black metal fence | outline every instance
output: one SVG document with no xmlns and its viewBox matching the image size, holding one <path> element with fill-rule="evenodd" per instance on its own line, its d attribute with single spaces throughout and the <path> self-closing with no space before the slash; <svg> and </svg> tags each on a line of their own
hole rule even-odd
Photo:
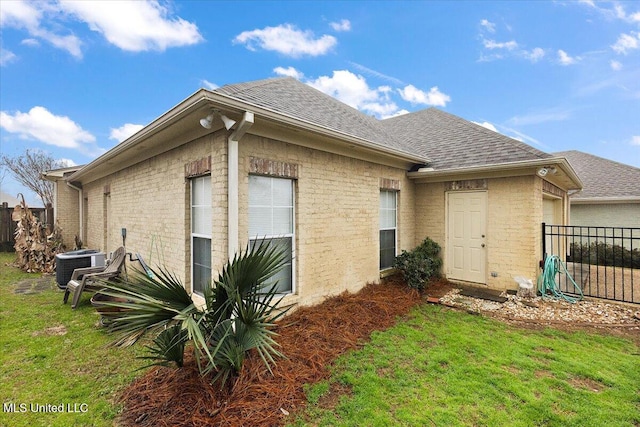
<svg viewBox="0 0 640 427">
<path fill-rule="evenodd" d="M 558 256 L 575 282 L 586 296 L 633 303 L 640 303 L 640 228 L 552 225 L 542 223 L 542 251 L 544 259 L 551 255 Z M 561 292 L 572 294 L 577 293 L 573 284 L 565 275 L 560 274 L 557 279 Z"/>
</svg>

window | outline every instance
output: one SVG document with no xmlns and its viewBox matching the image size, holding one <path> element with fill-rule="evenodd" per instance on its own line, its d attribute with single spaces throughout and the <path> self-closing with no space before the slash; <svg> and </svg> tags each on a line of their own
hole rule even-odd
<svg viewBox="0 0 640 427">
<path fill-rule="evenodd" d="M 294 257 L 294 190 L 293 180 L 289 179 L 250 175 L 249 180 L 249 238 L 252 245 L 258 240 L 265 238 L 272 244 L 284 247 L 288 255 L 286 265 L 272 280 L 277 286 L 278 293 L 293 293 L 294 285 L 293 265 Z"/>
<path fill-rule="evenodd" d="M 191 240 L 192 292 L 202 295 L 205 285 L 211 282 L 211 246 L 212 224 L 211 189 L 211 176 L 191 178 Z"/>
<path fill-rule="evenodd" d="M 380 208 L 379 212 L 380 232 L 380 270 L 392 267 L 396 256 L 397 202 L 397 191 L 380 190 Z"/>
</svg>

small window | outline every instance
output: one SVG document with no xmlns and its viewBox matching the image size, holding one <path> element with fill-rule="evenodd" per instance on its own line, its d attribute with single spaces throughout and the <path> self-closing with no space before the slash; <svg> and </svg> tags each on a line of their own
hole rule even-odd
<svg viewBox="0 0 640 427">
<path fill-rule="evenodd" d="M 278 293 L 292 293 L 294 289 L 294 256 L 295 250 L 294 227 L 294 187 L 293 180 L 288 179 L 249 175 L 249 235 L 251 246 L 261 239 L 268 239 L 270 243 L 284 248 L 287 254 L 287 262 L 283 269 L 272 279 L 277 285 Z"/>
<path fill-rule="evenodd" d="M 192 291 L 197 294 L 202 295 L 205 286 L 211 282 L 212 271 L 211 264 L 212 207 L 211 204 L 211 176 L 204 176 L 191 179 L 191 241 Z"/>
<path fill-rule="evenodd" d="M 380 208 L 379 212 L 380 232 L 380 271 L 392 267 L 396 256 L 396 242 L 397 220 L 397 191 L 380 190 Z"/>
</svg>

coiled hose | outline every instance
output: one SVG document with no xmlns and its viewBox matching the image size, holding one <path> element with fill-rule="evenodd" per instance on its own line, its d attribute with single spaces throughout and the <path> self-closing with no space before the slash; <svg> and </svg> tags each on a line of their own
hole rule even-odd
<svg viewBox="0 0 640 427">
<path fill-rule="evenodd" d="M 551 255 L 546 258 L 542 274 L 538 277 L 537 286 L 543 298 L 548 298 L 561 299 L 571 303 L 574 303 L 584 298 L 583 292 L 566 269 L 565 265 L 557 255 Z M 565 274 L 567 278 L 573 285 L 579 295 L 579 298 L 567 296 L 560 289 L 558 284 L 555 279 L 558 273 Z"/>
</svg>

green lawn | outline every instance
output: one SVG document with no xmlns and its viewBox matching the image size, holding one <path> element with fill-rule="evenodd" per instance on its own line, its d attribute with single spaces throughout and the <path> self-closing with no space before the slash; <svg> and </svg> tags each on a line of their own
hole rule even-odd
<svg viewBox="0 0 640 427">
<path fill-rule="evenodd" d="M 117 392 L 131 382 L 138 373 L 134 370 L 144 363 L 134 357 L 141 352 L 141 347 L 123 349 L 106 347 L 113 338 L 105 334 L 98 325 L 99 317 L 89 302 L 89 294 L 84 295 L 80 306 L 72 311 L 70 304 L 62 305 L 62 292 L 58 290 L 53 277 L 45 287 L 49 288 L 37 293 L 15 294 L 16 284 L 26 279 L 39 278 L 38 274 L 27 274 L 5 264 L 14 260 L 14 254 L 0 253 L 0 396 L 3 406 L 0 416 L 0 426 L 110 426 L 119 409 L 114 400 Z M 38 405 L 53 405 L 57 410 L 62 403 L 65 412 L 30 412 Z M 10 403 L 16 404 L 16 411 L 23 405 L 26 412 L 8 412 Z"/>
<path fill-rule="evenodd" d="M 631 341 L 604 335 L 584 333 L 566 333 L 552 329 L 538 331 L 521 329 L 492 320 L 431 305 L 423 305 L 414 310 L 408 320 L 387 331 L 374 334 L 370 343 L 361 350 L 347 354 L 335 363 L 332 380 L 308 387 L 309 405 L 292 425 L 337 426 L 454 426 L 458 425 L 517 426 L 640 426 L 640 349 Z M 57 290 L 52 277 L 47 290 L 31 294 L 15 294 L 16 283 L 40 276 L 22 273 L 5 265 L 13 256 L 0 252 L 0 397 L 4 406 L 0 416 L 0 426 L 111 426 L 119 409 L 113 398 L 141 372 L 134 370 L 145 362 L 134 359 L 144 352 L 142 346 L 123 349 L 105 347 L 112 339 L 99 328 L 97 315 L 86 297 L 76 311 L 62 304 L 62 292 Z M 84 412 L 31 413 L 30 404 L 53 405 Z M 7 413 L 9 403 L 26 405 L 26 413 Z"/>
<path fill-rule="evenodd" d="M 371 342 L 362 349 L 340 358 L 334 367 L 332 380 L 308 387 L 309 406 L 293 425 L 334 426 L 554 426 L 640 426 L 640 349 L 631 341 L 609 336 L 581 332 L 567 333 L 552 329 L 538 330 L 521 329 L 489 319 L 432 305 L 423 305 L 414 310 L 410 319 L 385 332 L 375 333 Z"/>
</svg>

